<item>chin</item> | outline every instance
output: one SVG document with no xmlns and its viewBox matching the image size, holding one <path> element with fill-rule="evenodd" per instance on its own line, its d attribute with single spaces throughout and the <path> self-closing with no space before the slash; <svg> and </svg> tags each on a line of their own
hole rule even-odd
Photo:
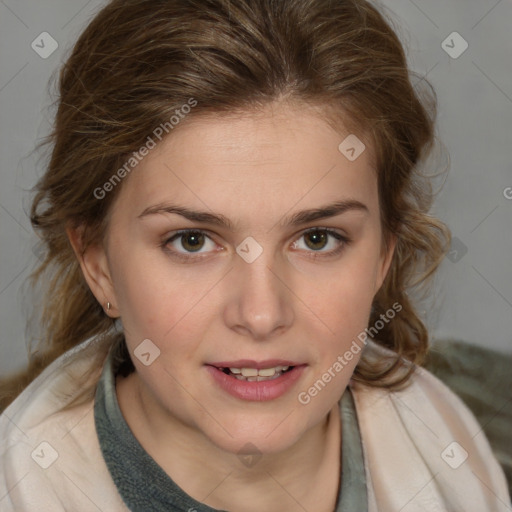
<svg viewBox="0 0 512 512">
<path fill-rule="evenodd" d="M 221 427 L 218 423 L 209 424 L 207 428 L 202 429 L 203 434 L 215 445 L 222 450 L 240 456 L 246 454 L 253 455 L 276 454 L 290 448 L 299 441 L 308 429 L 308 418 L 298 420 L 297 413 L 291 409 L 278 416 L 274 413 L 256 419 L 249 415 L 244 417 L 243 413 L 239 413 L 232 417 L 223 415 L 224 420 Z"/>
</svg>

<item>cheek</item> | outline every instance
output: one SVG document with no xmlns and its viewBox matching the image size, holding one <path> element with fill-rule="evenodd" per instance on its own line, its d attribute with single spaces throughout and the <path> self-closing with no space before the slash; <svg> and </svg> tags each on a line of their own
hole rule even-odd
<svg viewBox="0 0 512 512">
<path fill-rule="evenodd" d="M 193 265 L 180 271 L 178 267 L 165 260 L 167 256 L 149 252 L 147 249 L 139 254 L 134 250 L 127 256 L 121 257 L 113 275 L 123 326 L 128 343 L 132 350 L 144 339 L 151 339 L 162 351 L 162 356 L 166 356 L 171 344 L 173 360 L 178 352 L 181 359 L 191 357 L 209 324 L 204 308 L 211 317 L 212 301 L 203 300 L 214 286 L 219 277 L 213 272 L 198 272 L 193 270 Z"/>
<path fill-rule="evenodd" d="M 304 301 L 325 325 L 324 329 L 328 335 L 334 333 L 333 340 L 347 339 L 355 336 L 367 326 L 375 291 L 377 262 L 376 258 L 361 251 L 354 251 L 350 256 L 341 261 L 339 265 L 322 275 L 318 274 L 309 281 L 302 291 L 302 297 L 306 297 Z M 322 287 L 319 282 L 325 283 Z"/>
<path fill-rule="evenodd" d="M 117 301 L 127 335 L 132 335 L 136 337 L 160 337 L 166 325 L 169 330 L 183 315 L 183 309 L 189 301 L 186 295 L 193 295 L 193 291 L 182 283 L 180 277 L 175 274 L 171 275 L 171 267 L 164 264 L 162 256 L 145 251 L 138 251 L 132 246 L 130 252 L 121 249 L 116 256 L 118 263 L 112 271 Z"/>
</svg>

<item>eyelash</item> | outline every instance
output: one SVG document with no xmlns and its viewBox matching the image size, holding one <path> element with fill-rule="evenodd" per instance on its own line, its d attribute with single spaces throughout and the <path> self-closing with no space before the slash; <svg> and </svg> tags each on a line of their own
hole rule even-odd
<svg viewBox="0 0 512 512">
<path fill-rule="evenodd" d="M 327 252 L 311 251 L 306 252 L 312 252 L 311 259 L 334 257 L 338 255 L 352 242 L 349 238 L 331 229 L 315 227 L 316 228 L 311 228 L 303 232 L 298 239 L 303 237 L 310 233 L 321 232 L 331 236 L 340 242 L 339 247 L 333 250 Z M 191 233 L 198 233 L 204 235 L 213 241 L 206 231 L 198 229 L 187 229 L 178 231 L 170 237 L 163 241 L 161 248 L 173 257 L 182 261 L 189 262 L 192 260 L 201 260 L 209 256 L 208 255 L 200 256 L 195 256 L 191 252 L 189 256 L 167 248 L 168 244 L 179 238 Z"/>
</svg>

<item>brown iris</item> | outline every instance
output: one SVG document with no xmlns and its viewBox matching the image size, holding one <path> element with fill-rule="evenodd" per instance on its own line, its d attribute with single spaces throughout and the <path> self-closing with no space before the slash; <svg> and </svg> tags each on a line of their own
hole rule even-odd
<svg viewBox="0 0 512 512">
<path fill-rule="evenodd" d="M 188 251 L 197 251 L 201 249 L 204 244 L 204 235 L 200 232 L 188 232 L 190 233 L 183 234 L 181 238 L 182 240 L 182 247 Z"/>
<path fill-rule="evenodd" d="M 327 234 L 325 231 L 315 230 L 317 231 L 312 231 L 305 234 L 304 236 L 306 240 L 306 244 L 307 244 L 309 248 L 314 249 L 322 249 L 327 242 Z M 312 244 L 309 244 L 307 241 L 308 239 L 312 240 Z M 318 247 L 319 244 L 322 247 Z"/>
</svg>

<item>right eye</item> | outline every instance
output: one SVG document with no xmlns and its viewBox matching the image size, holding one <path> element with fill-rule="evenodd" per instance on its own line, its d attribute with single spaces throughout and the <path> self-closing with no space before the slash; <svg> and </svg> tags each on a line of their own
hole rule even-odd
<svg viewBox="0 0 512 512">
<path fill-rule="evenodd" d="M 169 254 L 173 257 L 184 260 L 198 259 L 198 257 L 193 254 L 202 254 L 210 251 L 201 251 L 208 239 L 213 246 L 210 249 L 214 248 L 216 244 L 213 241 L 204 231 L 200 230 L 182 230 L 175 233 L 164 241 L 162 245 Z M 169 246 L 173 246 L 172 250 Z M 201 256 L 200 260 L 205 256 Z"/>
</svg>

